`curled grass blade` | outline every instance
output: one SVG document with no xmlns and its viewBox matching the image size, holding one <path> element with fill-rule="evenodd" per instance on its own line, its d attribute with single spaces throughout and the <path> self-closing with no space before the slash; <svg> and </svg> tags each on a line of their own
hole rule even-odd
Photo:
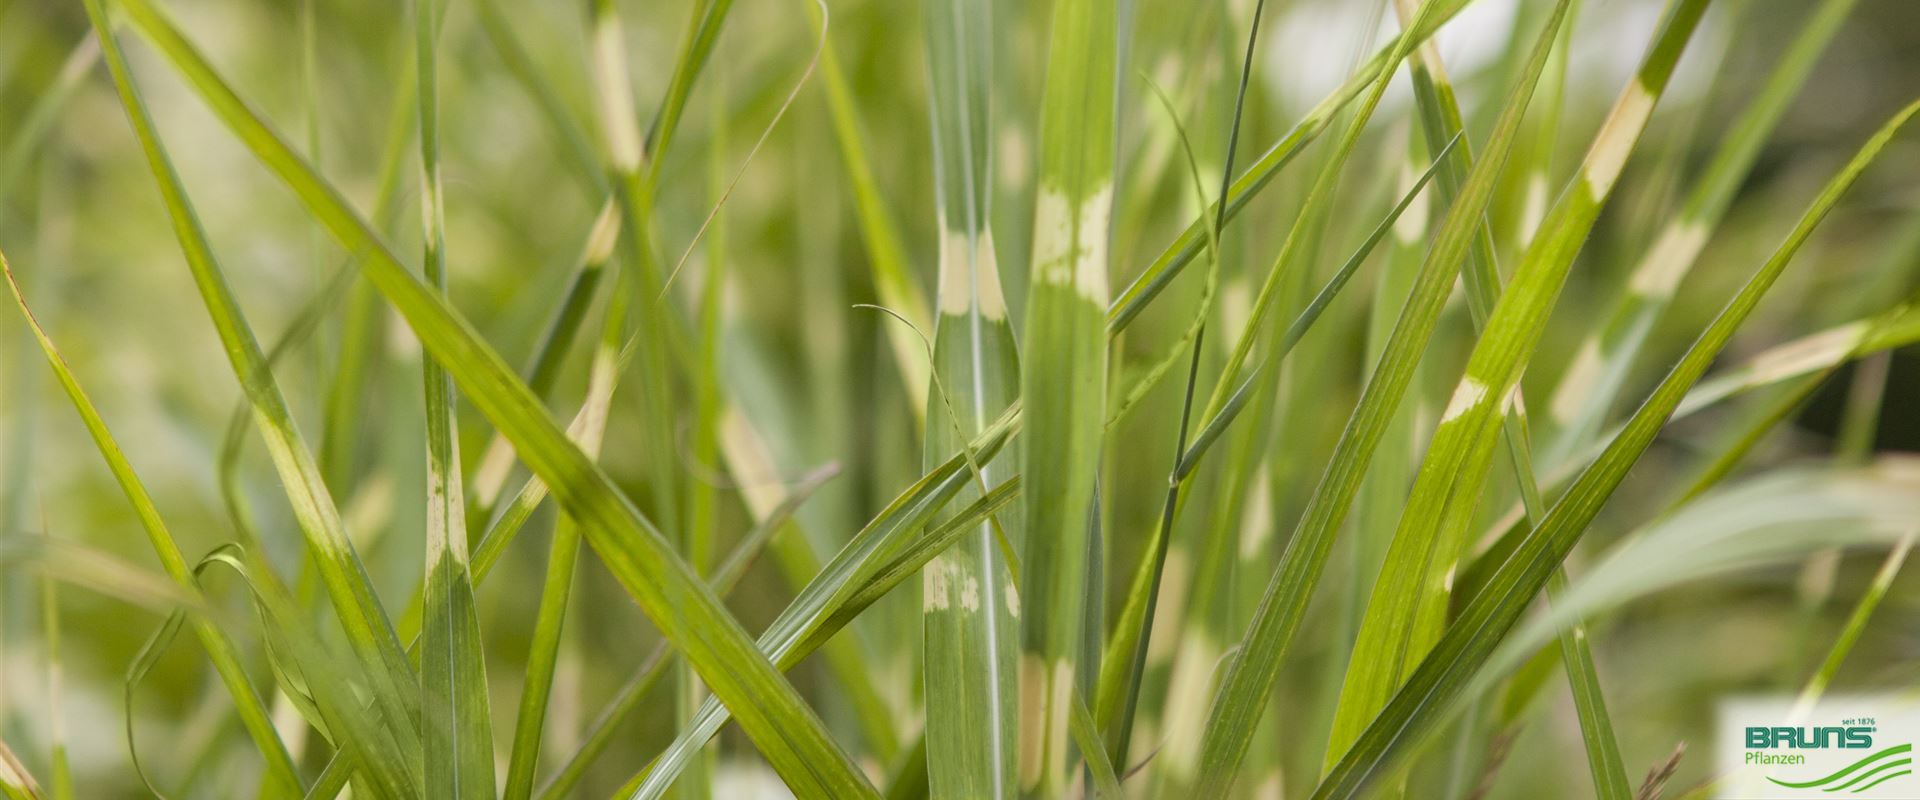
<svg viewBox="0 0 1920 800">
<path fill-rule="evenodd" d="M 133 80 L 100 0 L 89 0 L 87 8 L 124 108 L 143 149 L 174 226 L 175 233 L 233 369 L 254 408 L 255 421 L 264 438 L 336 614 L 366 672 L 376 704 L 404 759 L 411 764 L 419 746 L 416 730 L 419 701 L 413 673 L 353 547 L 316 465 L 213 253 L 184 188 L 157 133 L 146 104 Z"/>
<path fill-rule="evenodd" d="M 168 577 L 192 598 L 198 596 L 188 564 L 141 481 L 77 379 L 48 336 L 31 313 L 4 253 L 0 253 L 0 270 L 4 271 L 10 292 L 58 380 L 127 499 Z M 275 790 L 292 797 L 303 789 L 294 763 L 273 725 L 266 706 L 248 678 L 243 661 L 233 642 L 217 625 L 197 618 L 192 628 L 234 704 L 244 729 L 262 754 L 267 778 Z"/>
<path fill-rule="evenodd" d="M 250 563 L 251 553 L 235 545 L 224 545 L 200 560 L 192 570 L 197 589 L 209 569 L 222 566 L 239 575 L 259 616 L 274 674 L 311 724 L 328 736 L 340 750 L 337 756 L 366 766 L 364 788 L 374 796 L 396 798 L 420 795 L 389 734 L 349 686 L 351 668 L 345 668 L 320 644 L 283 588 L 258 563 Z M 151 671 L 185 622 L 199 616 L 194 609 L 185 608 L 171 612 L 161 627 L 145 643 L 128 668 L 124 681 L 125 735 L 135 771 L 152 794 L 165 797 L 141 765 L 133 722 L 135 690 Z"/>
</svg>

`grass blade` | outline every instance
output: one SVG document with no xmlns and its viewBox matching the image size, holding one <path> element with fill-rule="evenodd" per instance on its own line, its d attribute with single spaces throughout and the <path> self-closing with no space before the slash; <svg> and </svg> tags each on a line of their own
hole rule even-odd
<svg viewBox="0 0 1920 800">
<path fill-rule="evenodd" d="M 929 467 L 964 446 L 1019 396 L 1020 366 L 1000 284 L 990 224 L 992 204 L 991 5 L 981 0 L 941 0 L 927 4 L 925 36 L 932 98 L 934 171 L 940 236 L 938 311 L 934 332 L 924 458 Z M 948 555 L 939 557 L 924 570 L 922 599 L 927 758 L 931 796 L 938 798 L 1008 798 L 1016 791 L 1019 637 L 1018 597 L 994 524 L 982 524 Z M 979 463 L 979 489 L 963 489 L 956 501 L 967 501 L 1012 470 L 1014 456 Z"/>
<path fill-rule="evenodd" d="M 41 577 L 42 590 L 41 599 L 43 642 L 47 672 L 46 696 L 49 731 L 51 786 L 50 794 L 56 800 L 73 800 L 73 780 L 68 752 L 65 720 L 62 700 L 64 676 L 64 669 L 61 657 L 61 623 L 56 579 L 49 574 Z"/>
<path fill-rule="evenodd" d="M 489 800 L 495 796 L 492 736 L 484 655 L 472 588 L 452 380 L 434 357 L 422 357 L 426 430 L 425 606 L 420 656 L 421 725 L 427 793 L 458 800 Z M 413 0 L 419 112 L 424 281 L 445 299 L 447 277 L 444 225 L 444 193 L 439 156 L 439 111 L 436 45 L 443 5 L 435 0 Z"/>
<path fill-rule="evenodd" d="M 512 76 L 539 107 L 541 116 L 561 145 L 565 160 L 580 182 L 598 196 L 603 196 L 611 190 L 595 149 L 553 85 L 542 73 L 516 33 L 499 0 L 477 0 L 476 5 L 482 29 Z"/>
<path fill-rule="evenodd" d="M 538 796 L 544 800 L 556 800 L 570 795 L 591 764 L 611 744 L 618 729 L 640 706 L 641 702 L 664 674 L 672 654 L 667 643 L 661 642 L 649 653 L 608 703 L 606 709 L 590 724 L 579 749 L 540 789 Z M 788 529 L 793 515 L 812 493 L 836 474 L 837 469 L 829 467 L 818 470 L 803 479 L 783 503 L 754 527 L 733 549 L 708 578 L 709 585 L 723 598 L 731 594 L 752 564 L 775 536 Z"/>
<path fill-rule="evenodd" d="M 542 734 L 558 660 L 561 637 L 581 541 L 578 523 L 564 514 L 555 525 L 535 628 L 530 646 L 525 680 L 510 756 L 504 797 L 508 800 L 523 800 L 531 794 Z M 607 326 L 615 343 L 611 347 L 604 341 L 596 354 L 590 376 L 585 423 L 575 438 L 584 452 L 593 457 L 600 447 L 617 372 L 613 354 L 624 315 L 624 302 L 614 303 L 621 308 L 610 309 Z"/>
<path fill-rule="evenodd" d="M 1914 534 L 1909 533 L 1900 540 L 1889 553 L 1865 592 L 1858 601 L 1825 658 L 1808 680 L 1796 701 L 1798 707 L 1809 708 L 1820 699 L 1852 649 L 1899 572 L 1914 541 Z M 1804 718 L 1804 714 L 1794 714 L 1794 718 Z"/>
<path fill-rule="evenodd" d="M 1801 381 L 1743 436 L 1744 442 L 1734 449 L 1743 453 L 1766 430 L 1784 419 L 1828 375 L 1848 361 L 1920 341 L 1920 308 L 1911 299 L 1882 313 L 1832 327 L 1764 350 L 1742 364 L 1695 383 L 1674 411 L 1673 420 L 1688 418 L 1738 396 L 1795 380 Z M 1458 572 L 1455 597 L 1470 599 L 1479 593 L 1498 566 L 1508 558 L 1531 529 L 1521 524 L 1524 511 L 1515 510 L 1496 522 L 1492 529 L 1505 532 L 1484 548 Z M 1738 452 L 1727 452 L 1680 495 L 1685 499 L 1724 476 L 1716 475 L 1737 458 Z M 1598 441 L 1575 455 L 1569 464 L 1580 467 L 1593 463 L 1605 449 Z M 1624 424 L 1612 427 L 1602 439 L 1608 442 L 1624 429 Z M 1563 485 L 1573 476 L 1556 474 L 1551 484 Z"/>
<path fill-rule="evenodd" d="M 246 585 L 261 622 L 270 664 L 282 689 L 305 718 L 340 748 L 335 759 L 367 765 L 362 789 L 377 797 L 417 797 L 418 789 L 409 776 L 409 765 L 402 762 L 392 738 L 350 685 L 353 666 L 346 667 L 319 643 L 292 599 L 262 563 L 251 562 L 251 552 L 234 545 L 223 545 L 195 564 L 192 572 L 198 584 L 210 569 L 223 566 L 237 574 Z M 140 765 L 133 723 L 134 691 L 154 668 L 188 616 L 197 616 L 198 609 L 184 608 L 174 611 L 129 665 L 124 683 L 127 743 L 136 772 L 154 795 L 163 796 Z"/>
<path fill-rule="evenodd" d="M 90 35 L 82 38 L 71 50 L 48 88 L 37 95 L 9 136 L 10 140 L 0 155 L 0 191 L 10 194 L 14 182 L 27 172 L 29 162 L 79 85 L 93 67 L 100 55 L 99 41 Z"/>
<path fill-rule="evenodd" d="M 1135 578 L 1140 591 L 1130 594 L 1111 645 L 1110 660 L 1103 658 L 1095 688 L 1097 701 L 1111 697 L 1100 708 L 1106 716 L 1104 745 L 1111 763 L 1127 764 L 1141 684 L 1145 677 L 1153 624 L 1158 615 L 1158 603 L 1183 481 L 1178 473 L 1178 457 L 1186 448 L 1206 328 L 1220 268 L 1219 213 L 1208 231 L 1208 271 L 1195 322 L 1178 346 L 1190 348 L 1188 371 L 1175 442 L 1175 467 L 1171 469 L 1160 521 L 1143 559 L 1145 579 Z M 1222 192 L 1231 178 L 1231 160 L 1238 133 L 1264 1 L 1255 4 L 1242 71 L 1236 91 L 1234 120 L 1229 129 L 1226 165 L 1222 171 Z M 1149 78 L 1148 83 L 1174 128 L 1199 206 L 1208 205 L 1199 167 L 1185 127 L 1167 94 Z M 1125 415 L 1125 403 L 1113 416 Z M 1151 372 L 1141 383 L 1157 379 Z"/>
<path fill-rule="evenodd" d="M 1024 504 L 1021 599 L 1019 782 L 1021 793 L 1053 796 L 1065 790 L 1068 777 L 1068 723 L 1084 635 L 1082 624 L 1090 553 L 1089 514 L 1094 503 L 1106 396 L 1106 351 L 1101 315 L 1108 298 L 1108 246 L 1115 155 L 1118 9 L 1114 0 L 1063 0 L 1055 6 L 1041 111 L 1033 245 L 1021 380 L 1029 432 L 1020 454 L 1021 472 L 1038 501 Z"/>
</svg>

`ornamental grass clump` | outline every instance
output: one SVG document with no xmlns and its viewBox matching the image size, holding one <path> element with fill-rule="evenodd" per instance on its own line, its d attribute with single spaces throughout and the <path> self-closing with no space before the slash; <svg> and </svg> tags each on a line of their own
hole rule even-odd
<svg viewBox="0 0 1920 800">
<path fill-rule="evenodd" d="M 1920 338 L 1920 214 L 1913 209 L 1913 29 L 1892 0 L 1421 1 L 774 3 L 295 2 L 252 8 L 220 0 L 86 0 L 0 9 L 0 261 L 13 302 L 0 369 L 0 797 L 536 798 L 1707 797 L 1733 783 L 1711 752 L 1717 698 L 1775 694 L 1806 714 L 1825 698 L 1911 688 L 1895 617 L 1916 601 L 1903 567 L 1920 517 L 1912 348 Z"/>
</svg>

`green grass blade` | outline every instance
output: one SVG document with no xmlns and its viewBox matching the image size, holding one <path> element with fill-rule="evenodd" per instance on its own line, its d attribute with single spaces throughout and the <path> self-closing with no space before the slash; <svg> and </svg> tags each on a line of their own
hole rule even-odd
<svg viewBox="0 0 1920 800">
<path fill-rule="evenodd" d="M 1108 300 L 1108 241 L 1114 187 L 1119 11 L 1115 0 L 1063 0 L 1054 7 L 1040 119 L 1038 177 L 1021 383 L 1028 433 L 1021 450 L 1021 472 L 1037 502 L 1024 503 L 1022 571 L 1019 591 L 1021 619 L 1019 786 L 1022 793 L 1051 797 L 1065 790 L 1068 777 L 1068 725 L 1083 641 L 1083 607 L 1090 587 L 1084 586 L 1090 558 L 1089 525 L 1099 463 L 1107 385 L 1106 351 L 1102 313 Z"/>
<path fill-rule="evenodd" d="M 127 496 L 168 572 L 190 603 L 201 604 L 195 576 L 199 568 L 189 570 L 139 478 L 128 463 L 88 397 L 36 321 L 28 311 L 4 259 L 0 256 L 10 287 L 55 372 Z M 300 782 L 263 704 L 248 682 L 236 651 L 223 632 L 219 621 L 193 613 L 190 620 L 180 616 L 166 626 L 164 638 L 169 640 L 181 621 L 190 621 L 234 699 L 244 727 L 257 738 L 271 744 L 266 745 L 269 785 L 282 796 L 298 796 Z M 404 791 L 404 771 L 395 760 L 379 762 L 391 795 Z M 138 659 L 129 679 L 129 689 L 147 669 Z M 373 727 L 361 727 L 361 740 L 371 742 L 380 735 Z M 359 699 L 335 692 L 334 698 L 346 697 L 352 711 L 358 712 Z M 274 591 L 271 586 L 256 589 L 256 593 Z"/>
<path fill-rule="evenodd" d="M 1537 615 L 1503 641 L 1487 668 L 1496 671 L 1521 659 L 1560 629 L 1572 629 L 1582 618 L 1594 618 L 1624 604 L 1679 587 L 1790 563 L 1830 548 L 1887 548 L 1895 552 L 1906 535 L 1902 530 L 1920 508 L 1920 474 L 1910 456 L 1894 455 L 1863 465 L 1828 463 L 1774 470 L 1716 490 L 1675 509 L 1630 534 L 1586 571 L 1549 613 Z"/>
<path fill-rule="evenodd" d="M 237 400 L 229 415 L 216 466 L 217 480 L 226 510 L 243 544 L 257 547 L 259 537 L 244 484 L 242 461 L 252 421 L 250 403 L 243 397 Z M 322 320 L 353 284 L 354 274 L 351 265 L 340 268 L 308 301 L 266 351 L 266 360 L 269 368 L 277 367 L 285 357 L 307 341 L 319 328 Z"/>
<path fill-rule="evenodd" d="M 192 597 L 199 596 L 188 564 L 150 496 L 77 379 L 29 310 L 4 254 L 0 252 L 0 270 L 4 270 L 9 289 L 56 376 L 130 504 L 169 578 Z M 231 639 L 214 623 L 198 618 L 192 628 L 231 698 L 244 729 L 262 754 L 267 778 L 277 791 L 291 797 L 303 789 L 295 765 L 273 725 L 266 706 L 248 678 L 241 656 Z"/>
<path fill-rule="evenodd" d="M 1122 800 L 1125 796 L 1113 765 L 1106 757 L 1105 743 L 1082 694 L 1076 693 L 1071 704 L 1069 726 L 1075 745 L 1084 756 L 1084 762 L 1093 785 L 1091 795 L 1100 800 Z"/>
<path fill-rule="evenodd" d="M 597 284 L 611 262 L 620 228 L 619 214 L 611 201 L 603 206 L 584 244 L 573 286 L 584 287 L 580 295 L 571 290 L 526 371 L 529 388 L 538 395 L 551 388 L 572 333 L 585 320 L 591 300 L 592 284 Z M 525 479 L 506 507 L 498 512 L 476 540 L 472 567 L 476 583 L 484 579 L 521 528 L 548 494 L 547 485 L 536 476 Z M 514 450 L 504 436 L 497 433 L 475 470 L 476 494 L 484 495 L 478 504 L 483 510 L 492 510 L 514 464 Z M 583 402 L 568 426 L 571 435 L 578 435 L 590 421 L 592 402 Z M 623 372 L 631 359 L 632 350 L 623 348 L 613 366 L 615 375 Z"/>
<path fill-rule="evenodd" d="M 1626 290 L 1583 344 L 1551 397 L 1548 412 L 1558 432 L 1549 452 L 1550 457 L 1586 443 L 1600 428 L 1628 375 L 1629 367 L 1651 333 L 1653 325 L 1706 245 L 1749 175 L 1772 132 L 1854 6 L 1856 0 L 1824 0 L 1810 11 L 1794 40 L 1741 115 L 1727 123 L 1726 132 L 1677 215 L 1666 224 L 1630 274 Z"/>
<path fill-rule="evenodd" d="M 1914 534 L 1909 533 L 1900 540 L 1889 553 L 1869 585 L 1856 604 L 1821 664 L 1808 679 L 1796 701 L 1798 708 L 1809 708 L 1821 698 L 1890 588 L 1914 542 Z M 1795 714 L 1795 718 L 1804 718 L 1803 714 Z"/>
<path fill-rule="evenodd" d="M 522 372 L 531 390 L 543 399 L 550 394 L 571 347 L 586 319 L 596 291 L 603 279 L 619 238 L 621 216 L 616 202 L 610 196 L 602 205 L 588 233 L 582 254 L 561 300 Z M 468 523 L 475 525 L 493 518 L 488 531 L 494 530 L 501 522 L 494 515 L 503 490 L 512 473 L 515 461 L 511 443 L 497 430 L 472 470 L 473 510 Z"/>
<path fill-rule="evenodd" d="M 384 319 L 379 312 L 377 291 L 356 276 L 349 291 L 336 365 L 323 407 L 321 440 L 318 456 L 321 474 L 331 492 L 350 498 L 354 489 L 360 441 L 358 421 L 377 367 Z M 401 185 L 408 140 L 417 120 L 415 93 L 418 88 L 414 59 L 405 59 L 391 102 L 377 180 L 378 192 L 371 215 L 376 224 L 391 227 Z M 346 274 L 358 276 L 349 264 L 342 264 Z M 273 351 L 283 346 L 277 342 Z"/>
<path fill-rule="evenodd" d="M 531 795 L 554 678 L 556 673 L 565 613 L 571 592 L 581 539 L 577 524 L 564 515 L 556 524 L 548 554 L 547 568 L 540 595 L 539 610 L 530 646 L 517 722 L 511 748 L 503 797 L 509 800 L 523 800 Z"/>
<path fill-rule="evenodd" d="M 1553 171 L 1555 152 L 1563 122 L 1571 44 L 1581 6 L 1580 0 L 1573 0 L 1566 13 L 1567 22 L 1562 25 L 1561 37 L 1550 58 L 1535 105 L 1539 112 L 1529 116 L 1528 123 L 1532 130 L 1523 145 L 1527 152 L 1516 155 L 1523 167 L 1515 177 L 1519 206 L 1512 216 L 1509 249 L 1520 252 L 1534 238 L 1552 200 L 1549 188 L 1554 184 Z"/>
<path fill-rule="evenodd" d="M 1350 797 L 1394 755 L 1402 753 L 1434 729 L 1518 619 L 1599 510 L 1711 362 L 1765 294 L 1812 231 L 1906 121 L 1920 109 L 1917 102 L 1894 116 L 1823 190 L 1781 246 L 1712 323 L 1596 461 L 1586 469 L 1468 605 L 1404 685 L 1317 788 L 1315 798 Z"/>
<path fill-rule="evenodd" d="M 479 3 L 482 26 L 517 81 L 535 101 L 546 124 L 560 141 L 581 185 L 593 199 L 605 198 L 588 242 L 607 242 L 605 249 L 589 246 L 523 372 L 536 395 L 547 397 L 582 325 L 618 236 L 621 207 L 610 194 L 612 187 L 591 143 L 550 82 L 532 62 L 496 0 Z M 468 520 L 476 525 L 490 518 L 515 462 L 509 441 L 496 431 L 474 468 L 472 484 L 475 513 Z M 611 228 L 610 238 L 603 238 L 601 232 Z"/>
<path fill-rule="evenodd" d="M 413 673 L 354 549 L 310 453 L 224 277 L 182 185 L 161 142 L 144 101 L 130 75 L 101 3 L 95 0 L 87 6 L 128 117 L 137 134 L 164 199 L 178 240 L 236 375 L 254 407 L 256 424 L 262 433 L 340 622 L 369 677 L 378 707 L 404 754 L 411 756 L 419 746 L 415 728 L 419 699 Z"/>
<path fill-rule="evenodd" d="M 645 148 L 635 111 L 628 73 L 625 32 L 613 0 L 593 0 L 589 21 L 594 84 L 598 100 L 596 108 L 625 230 L 620 242 L 627 261 L 629 281 L 643 300 L 638 312 L 637 357 L 641 373 L 650 379 L 637 392 L 652 518 L 668 531 L 679 531 L 680 471 L 673 444 L 677 440 L 675 422 L 675 386 L 669 358 L 669 337 L 677 332 L 672 323 L 673 307 L 663 288 L 660 266 L 652 238 L 654 225 L 651 154 Z"/>
<path fill-rule="evenodd" d="M 1020 479 L 1016 476 L 993 488 L 933 530 L 925 533 L 888 562 L 870 571 L 872 575 L 860 584 L 840 583 L 835 596 L 800 630 L 781 666 L 790 667 L 827 644 L 855 618 L 901 584 L 914 577 L 963 538 L 1008 505 L 1018 496 Z M 623 786 L 616 796 L 634 796 L 644 789 L 650 776 L 678 768 L 676 764 L 666 763 L 668 757 L 685 751 L 685 746 L 678 744 Z M 915 514 L 908 524 L 894 527 L 891 536 L 910 535 L 926 522 L 925 511 Z M 908 750 L 908 757 L 926 761 L 925 738 L 921 737 L 918 744 Z M 952 477 L 966 479 L 959 458 L 950 463 Z M 926 775 L 920 775 L 918 796 L 927 796 Z M 542 797 L 555 797 L 551 790 Z M 898 796 L 890 789 L 888 797 Z M 673 780 L 670 775 L 659 780 Z"/>
<path fill-rule="evenodd" d="M 331 491 L 348 497 L 356 487 L 357 459 L 360 453 L 360 428 L 354 423 L 364 411 L 364 404 L 379 363 L 378 349 L 385 329 L 377 292 L 353 270 L 354 278 L 348 293 L 334 374 L 328 389 L 323 410 L 319 461 L 323 478 Z"/>
<path fill-rule="evenodd" d="M 739 625 L 650 524 L 587 457 L 570 442 L 512 370 L 442 298 L 412 276 L 364 220 L 239 98 L 167 18 L 146 0 L 122 0 L 129 17 L 220 118 L 350 251 L 369 253 L 362 270 L 408 322 L 428 352 L 449 370 L 478 408 L 510 437 L 523 460 L 550 485 L 564 508 L 575 516 L 601 560 L 661 629 L 687 656 L 717 696 L 735 710 L 744 730 L 796 792 L 859 796 L 873 795 L 872 788 L 791 686 L 755 648 Z"/>
<path fill-rule="evenodd" d="M 730 185 L 727 160 L 730 125 L 725 109 L 726 85 L 715 88 L 716 100 L 711 104 L 707 185 L 714 209 L 705 243 L 706 263 L 699 294 L 696 330 L 698 359 L 692 373 L 695 404 L 689 452 L 692 464 L 714 464 L 720 462 L 724 351 L 722 346 L 726 299 L 730 289 L 726 245 L 727 221 L 724 206 Z M 712 554 L 720 535 L 720 487 L 710 481 L 688 481 L 688 523 L 679 544 L 695 571 L 706 576 L 713 567 Z M 681 662 L 674 671 L 676 691 L 676 721 L 689 720 L 706 694 L 695 675 Z M 680 796 L 701 800 L 711 796 L 718 748 L 710 748 L 679 785 Z"/>
<path fill-rule="evenodd" d="M 259 615 L 271 666 L 284 691 L 309 722 L 341 748 L 336 758 L 368 765 L 363 789 L 374 796 L 399 798 L 419 795 L 392 739 L 349 685 L 351 667 L 342 670 L 338 661 L 319 644 L 290 597 L 263 565 L 249 562 L 249 550 L 226 544 L 194 564 L 193 575 L 198 584 L 213 567 L 226 567 L 240 576 Z M 125 736 L 135 771 L 153 794 L 164 797 L 141 765 L 133 722 L 135 693 L 189 617 L 199 616 L 196 609 L 184 608 L 174 611 L 134 657 L 124 680 Z"/>
<path fill-rule="evenodd" d="M 1181 478 L 1189 476 L 1199 464 L 1201 457 L 1216 443 L 1247 405 L 1267 369 L 1278 365 L 1299 341 L 1316 323 L 1381 241 L 1393 230 L 1403 214 L 1415 203 L 1426 184 L 1438 171 L 1444 161 L 1435 159 L 1336 272 L 1326 281 L 1278 338 L 1278 342 L 1269 355 L 1235 388 L 1182 453 L 1177 471 Z M 1453 143 L 1449 143 L 1439 154 L 1444 157 Z"/>
<path fill-rule="evenodd" d="M 1100 686 L 1098 711 L 1108 722 L 1109 735 L 1122 745 L 1131 737 L 1130 715 L 1126 709 L 1144 677 L 1150 630 L 1148 620 L 1157 619 L 1158 588 L 1180 500 L 1170 492 L 1161 523 L 1146 546 L 1152 557 L 1143 561 L 1121 613 Z M 1181 440 L 1169 487 L 1177 486 L 1191 478 L 1200 459 L 1244 410 L 1267 374 L 1267 367 L 1281 363 L 1331 303 L 1415 199 L 1438 168 L 1437 161 L 1423 173 L 1286 329 L 1282 330 L 1262 361 L 1231 395 L 1190 444 Z M 1199 670 L 1210 676 L 1213 670 L 1218 648 L 1215 643 L 1224 637 L 1214 615 L 1199 615 L 1183 637 L 1172 686 L 1207 688 L 1190 678 L 1182 684 L 1181 677 Z M 1170 730 L 1172 736 L 1159 762 L 1169 777 L 1179 783 L 1191 779 L 1195 741 Z M 1226 557 L 1227 524 L 1214 524 L 1201 550 L 1198 586 L 1209 585 L 1217 561 Z M 1220 496 L 1237 505 L 1244 488 L 1244 472 L 1235 471 Z M 1170 713 L 1190 718 L 1197 731 L 1199 713 L 1176 698 Z M 1126 746 L 1114 747 L 1114 761 L 1126 763 Z M 1250 448 L 1236 462 L 1253 456 Z M 1262 440 L 1257 433 L 1246 441 Z"/>
<path fill-rule="evenodd" d="M 1884 312 L 1822 330 L 1761 351 L 1742 364 L 1721 371 L 1693 385 L 1672 416 L 1677 421 L 1716 407 L 1729 399 L 1791 381 L 1801 381 L 1741 438 L 1753 441 L 1792 412 L 1833 371 L 1850 360 L 1920 342 L 1920 308 L 1910 299 Z M 1495 524 L 1494 529 L 1505 531 L 1458 572 L 1455 596 L 1469 599 L 1477 595 L 1497 568 L 1519 545 L 1531 528 L 1519 524 L 1521 513 L 1516 510 Z M 1726 452 L 1679 497 L 1690 497 L 1725 475 L 1719 473 L 1755 442 L 1745 441 Z M 1604 451 L 1604 444 L 1624 431 L 1624 424 L 1615 426 L 1599 441 L 1577 453 L 1568 463 L 1579 468 L 1591 463 Z M 1571 476 L 1557 474 L 1552 484 L 1563 485 Z"/>
<path fill-rule="evenodd" d="M 940 275 L 929 393 L 924 460 L 930 467 L 961 448 L 1004 411 L 1019 395 L 1019 363 L 1001 289 L 991 229 L 993 119 L 990 98 L 993 57 L 990 3 L 979 0 L 941 0 L 927 4 L 925 35 L 931 93 Z M 931 796 L 938 798 L 1010 798 L 1016 791 L 1019 630 L 1016 589 L 993 524 L 982 524 L 965 541 L 927 567 L 923 573 L 922 628 L 926 738 Z M 1011 454 L 979 464 L 981 484 L 997 483 L 1016 466 Z M 983 487 L 963 489 L 959 501 L 975 498 Z"/>
<path fill-rule="evenodd" d="M 701 0 L 695 7 L 693 19 L 679 49 L 666 93 L 647 133 L 644 162 L 648 165 L 647 188 L 650 192 L 658 179 L 661 156 L 669 147 L 695 83 L 705 66 L 732 5 L 732 0 Z"/>
<path fill-rule="evenodd" d="M 538 795 L 543 800 L 558 800 L 571 794 L 590 766 L 613 742 L 618 729 L 640 706 L 641 702 L 664 674 L 672 656 L 671 648 L 664 642 L 655 646 L 606 705 L 606 709 L 589 724 L 580 747 L 556 773 L 541 786 Z M 823 468 L 802 479 L 785 501 L 741 539 L 708 578 L 709 585 L 723 598 L 729 596 L 739 584 L 746 571 L 776 535 L 793 527 L 788 524 L 797 510 L 812 493 L 837 473 L 837 469 Z"/>
<path fill-rule="evenodd" d="M 495 796 L 492 734 L 484 656 L 469 567 L 469 553 L 452 379 L 434 357 L 422 357 L 426 430 L 425 608 L 421 640 L 420 677 L 421 733 L 427 794 L 461 800 L 489 800 Z M 424 281 L 445 299 L 447 274 L 444 226 L 444 188 L 441 181 L 437 49 L 443 5 L 435 0 L 414 0 L 414 21 L 418 85 Z"/>
<path fill-rule="evenodd" d="M 1130 592 L 1118 627 L 1108 646 L 1113 650 L 1102 662 L 1094 687 L 1096 702 L 1103 700 L 1098 726 L 1105 734 L 1103 741 L 1110 762 L 1127 764 L 1141 684 L 1145 677 L 1151 642 L 1151 627 L 1158 614 L 1158 604 L 1173 528 L 1181 500 L 1177 458 L 1186 448 L 1207 323 L 1220 268 L 1219 213 L 1208 231 L 1208 270 L 1194 324 L 1177 344 L 1177 348 L 1190 348 L 1188 370 L 1174 450 L 1176 462 L 1170 473 L 1161 517 L 1142 562 L 1145 578 L 1136 577 L 1139 600 Z M 1235 118 L 1230 125 L 1221 192 L 1231 180 L 1231 160 L 1238 135 L 1264 1 L 1256 3 L 1235 98 Z M 1147 82 L 1174 128 L 1198 205 L 1208 206 L 1203 180 L 1184 124 L 1167 94 L 1148 77 Z M 1126 414 L 1126 403 L 1112 413 L 1117 418 Z M 1140 382 L 1145 386 L 1158 378 L 1151 373 Z M 1154 373 L 1162 369 L 1171 359 L 1153 368 Z"/>
</svg>

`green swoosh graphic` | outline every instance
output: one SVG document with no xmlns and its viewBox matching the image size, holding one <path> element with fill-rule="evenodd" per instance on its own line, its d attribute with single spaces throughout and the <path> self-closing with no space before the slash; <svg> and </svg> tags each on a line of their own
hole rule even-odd
<svg viewBox="0 0 1920 800">
<path fill-rule="evenodd" d="M 1884 762 L 1870 770 L 1862 773 L 1843 784 L 1825 788 L 1824 791 L 1835 792 L 1842 790 L 1873 777 L 1892 768 L 1911 765 L 1912 759 L 1899 759 Z M 1864 791 L 1865 786 L 1854 791 Z M 1868 786 L 1874 785 L 1870 782 Z"/>
<path fill-rule="evenodd" d="M 1866 757 L 1825 777 L 1805 782 L 1788 782 L 1769 777 L 1768 780 L 1786 788 L 1806 788 L 1818 786 L 1837 780 L 1868 764 L 1894 754 L 1911 752 L 1912 744 L 1902 744 L 1887 748 Z"/>
<path fill-rule="evenodd" d="M 1863 792 L 1879 784 L 1897 777 L 1912 774 L 1910 769 L 1898 772 L 1887 775 L 1854 791 L 1856 793 Z"/>
</svg>

